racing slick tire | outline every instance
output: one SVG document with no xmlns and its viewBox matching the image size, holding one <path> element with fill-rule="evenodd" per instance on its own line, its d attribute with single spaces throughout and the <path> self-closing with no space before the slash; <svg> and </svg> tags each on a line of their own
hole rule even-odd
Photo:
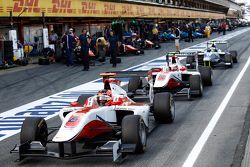
<svg viewBox="0 0 250 167">
<path fill-rule="evenodd" d="M 44 58 L 42 57 L 38 59 L 38 64 L 41 65 L 49 65 L 50 63 L 48 58 Z"/>
<path fill-rule="evenodd" d="M 122 121 L 122 136 L 121 141 L 122 139 L 122 144 L 135 144 L 136 146 L 135 153 L 141 153 L 145 151 L 147 140 L 147 128 L 141 116 L 137 115 L 128 115 L 124 117 Z"/>
<path fill-rule="evenodd" d="M 233 63 L 237 63 L 238 61 L 238 56 L 237 51 L 233 50 L 234 51 L 230 51 L 231 57 L 232 55 Z"/>
<path fill-rule="evenodd" d="M 226 63 L 230 64 L 228 65 L 225 64 L 226 67 L 231 68 L 233 67 L 233 62 L 232 55 L 230 54 L 226 54 L 225 57 L 225 63 Z"/>
<path fill-rule="evenodd" d="M 81 106 L 83 106 L 87 99 L 93 95 L 91 95 L 83 94 L 79 96 L 77 100 L 78 104 Z"/>
<path fill-rule="evenodd" d="M 144 54 L 144 50 L 140 50 L 140 54 Z"/>
<path fill-rule="evenodd" d="M 47 125 L 45 120 L 43 118 L 39 117 L 27 117 L 24 121 L 21 128 L 20 137 L 20 144 L 23 144 L 29 142 L 36 141 L 40 141 L 43 146 L 45 147 L 47 143 L 48 133 Z"/>
<path fill-rule="evenodd" d="M 156 49 L 160 49 L 161 47 L 161 45 L 157 44 L 153 47 Z"/>
<path fill-rule="evenodd" d="M 133 77 L 129 80 L 128 87 L 128 92 L 133 92 L 134 94 L 139 87 L 140 89 L 141 81 L 140 77 Z"/>
<path fill-rule="evenodd" d="M 186 67 L 189 69 L 193 69 L 194 68 L 193 65 L 194 61 L 194 57 L 192 56 L 188 56 L 186 59 L 186 64 L 187 64 L 191 65 Z"/>
<path fill-rule="evenodd" d="M 201 78 L 201 76 L 197 75 L 191 75 L 189 78 L 190 89 L 190 93 L 191 97 L 201 97 L 203 92 L 203 86 Z M 194 92 L 196 93 L 193 93 Z"/>
<path fill-rule="evenodd" d="M 153 114 L 156 121 L 162 123 L 172 123 L 174 121 L 175 115 L 175 105 L 174 100 L 171 93 L 165 92 L 161 92 L 163 93 L 158 93 L 154 95 L 153 108 Z"/>
<path fill-rule="evenodd" d="M 140 50 L 137 50 L 135 53 L 135 55 L 140 55 Z"/>
<path fill-rule="evenodd" d="M 212 86 L 212 69 L 210 67 L 200 66 L 199 69 L 199 71 L 201 75 L 202 82 L 204 86 Z"/>
</svg>

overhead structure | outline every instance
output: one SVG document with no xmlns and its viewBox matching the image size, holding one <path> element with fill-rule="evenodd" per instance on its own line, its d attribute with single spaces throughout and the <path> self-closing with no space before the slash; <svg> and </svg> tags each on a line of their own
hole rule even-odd
<svg viewBox="0 0 250 167">
<path fill-rule="evenodd" d="M 33 36 L 39 37 L 43 35 L 41 29 L 47 27 L 50 33 L 55 27 L 59 32 L 63 32 L 70 27 L 83 26 L 88 26 L 89 31 L 91 29 L 90 24 L 98 24 L 102 23 L 106 24 L 110 23 L 114 20 L 126 20 L 137 19 L 154 21 L 169 20 L 167 21 L 190 20 L 199 20 L 203 19 L 207 20 L 216 19 L 226 19 L 230 7 L 238 12 L 238 6 L 236 3 L 230 0 L 7 0 L 9 1 L 0 0 L 0 30 L 5 33 L 10 29 L 16 29 L 21 42 L 28 41 L 28 43 L 35 41 Z M 238 13 L 237 14 L 231 18 L 238 17 Z"/>
<path fill-rule="evenodd" d="M 133 18 L 209 18 L 220 19 L 225 16 L 226 7 L 221 6 L 216 9 L 216 6 L 205 2 L 206 1 L 184 0 L 174 0 L 169 3 L 166 0 L 163 4 L 156 3 L 152 3 L 144 1 L 133 1 L 133 3 L 130 1 L 120 0 L 119 2 L 115 1 L 88 0 L 66 0 L 62 1 L 42 0 L 11 0 L 7 3 L 4 1 L 0 1 L 0 17 L 9 17 L 11 10 L 13 13 L 13 17 L 17 17 L 25 8 L 25 11 L 22 15 L 22 17 L 40 17 L 43 11 L 47 17 L 85 17 L 112 18 L 116 17 Z"/>
</svg>

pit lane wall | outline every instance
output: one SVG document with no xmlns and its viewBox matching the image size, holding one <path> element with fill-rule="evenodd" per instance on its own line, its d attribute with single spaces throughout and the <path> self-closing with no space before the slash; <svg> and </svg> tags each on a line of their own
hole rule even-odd
<svg viewBox="0 0 250 167">
<path fill-rule="evenodd" d="M 221 13 L 212 12 L 195 10 L 182 9 L 176 8 L 144 5 L 125 3 L 111 2 L 95 0 L 0 0 L 0 17 L 10 17 L 10 11 L 13 11 L 13 16 L 17 18 L 20 13 L 22 13 L 22 17 L 41 17 L 41 13 L 44 12 L 46 17 L 99 17 L 103 18 L 105 17 L 112 18 L 116 17 L 137 18 L 200 18 L 221 19 L 225 18 L 225 14 Z"/>
</svg>

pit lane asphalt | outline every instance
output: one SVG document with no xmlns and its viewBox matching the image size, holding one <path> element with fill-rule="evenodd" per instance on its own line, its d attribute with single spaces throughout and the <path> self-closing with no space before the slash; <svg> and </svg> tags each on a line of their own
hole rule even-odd
<svg viewBox="0 0 250 167">
<path fill-rule="evenodd" d="M 176 98 L 176 119 L 174 123 L 170 125 L 160 125 L 151 133 L 148 140 L 146 153 L 139 155 L 130 155 L 121 166 L 174 166 L 178 167 L 182 165 L 194 145 L 205 128 L 235 79 L 244 65 L 249 55 L 247 49 L 250 43 L 249 39 L 250 35 L 246 33 L 234 38 L 228 42 L 231 46 L 230 50 L 237 50 L 240 56 L 239 64 L 234 65 L 233 69 L 218 69 L 214 70 L 214 86 L 206 88 L 202 98 L 188 101 L 183 98 Z M 109 64 L 97 67 L 96 71 L 82 72 L 80 67 L 67 68 L 61 65 L 41 66 L 31 70 L 27 70 L 1 75 L 1 86 L 0 94 L 1 100 L 0 104 L 2 112 L 38 99 L 97 78 L 98 74 L 103 71 L 113 70 Z M 220 167 L 229 166 L 233 163 L 234 154 L 240 138 L 245 116 L 249 103 L 249 91 L 250 69 L 248 69 L 230 101 L 225 111 L 202 151 L 195 164 L 196 167 L 211 166 L 216 166 Z M 84 166 L 115 166 L 110 158 L 85 158 L 67 161 L 44 158 L 33 159 L 29 159 L 19 164 L 12 162 L 18 157 L 15 155 L 10 155 L 9 151 L 15 144 L 19 142 L 19 135 L 16 135 L 0 142 L 0 158 L 1 166 Z M 174 43 L 162 44 L 163 50 L 150 50 L 146 51 L 145 56 L 139 57 L 134 61 L 135 57 L 130 57 L 126 58 L 127 62 L 122 64 L 117 70 L 124 69 L 129 67 L 160 56 L 166 51 L 174 51 Z M 49 126 L 59 124 L 59 118 L 53 118 L 48 121 Z M 188 43 L 182 42 L 182 49 L 193 44 Z M 199 43 L 205 39 L 201 39 L 196 43 Z"/>
</svg>

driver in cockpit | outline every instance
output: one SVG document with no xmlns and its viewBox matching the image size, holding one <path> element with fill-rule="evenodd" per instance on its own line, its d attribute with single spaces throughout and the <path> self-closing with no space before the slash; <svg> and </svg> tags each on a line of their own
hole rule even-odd
<svg viewBox="0 0 250 167">
<path fill-rule="evenodd" d="M 217 48 L 215 44 L 213 43 L 210 48 L 210 51 L 213 52 L 217 52 Z"/>
<path fill-rule="evenodd" d="M 171 61 L 169 65 L 169 70 L 173 71 L 177 71 L 178 70 L 177 59 L 176 61 L 177 57 L 173 56 L 172 55 Z"/>
<path fill-rule="evenodd" d="M 108 102 L 112 101 L 112 95 L 111 90 L 104 89 L 100 91 L 99 91 L 97 95 L 97 101 L 98 105 L 102 106 L 106 106 Z"/>
</svg>

